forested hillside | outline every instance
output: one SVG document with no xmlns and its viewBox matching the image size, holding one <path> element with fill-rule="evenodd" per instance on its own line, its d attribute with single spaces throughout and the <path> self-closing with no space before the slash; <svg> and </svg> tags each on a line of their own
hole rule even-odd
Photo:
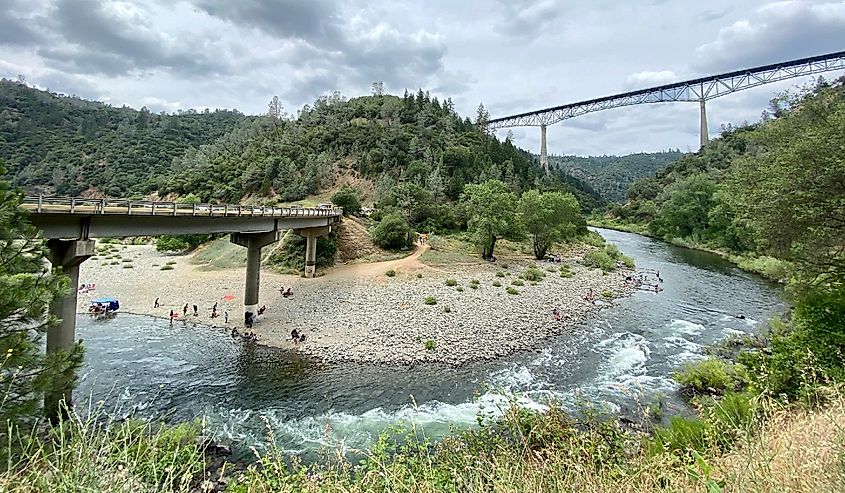
<svg viewBox="0 0 845 493">
<path fill-rule="evenodd" d="M 621 202 L 625 200 L 625 193 L 629 186 L 637 179 L 654 175 L 658 171 L 681 158 L 683 154 L 678 150 L 654 153 L 640 153 L 623 156 L 592 156 L 588 157 L 568 156 L 550 156 L 549 160 L 551 165 L 562 170 L 567 174 L 580 179 L 587 183 L 606 200 L 612 202 Z"/>
<path fill-rule="evenodd" d="M 597 195 L 580 181 L 561 175 L 542 179 L 535 157 L 506 141 L 502 142 L 479 131 L 474 122 L 457 114 L 450 99 L 441 102 L 420 90 L 416 94 L 366 96 L 346 100 L 337 93 L 319 98 L 312 106 L 306 106 L 295 120 L 277 110 L 209 145 L 190 150 L 174 164 L 165 191 L 181 194 L 194 193 L 203 200 L 238 201 L 246 197 L 265 197 L 278 201 L 296 200 L 333 186 L 338 176 L 349 175 L 375 183 L 373 201 L 388 200 L 399 183 L 412 188 L 417 201 L 430 201 L 436 204 L 458 200 L 466 184 L 498 179 L 506 183 L 517 193 L 536 187 L 562 187 L 577 194 L 586 208 L 590 209 L 601 203 Z M 477 118 L 486 118 L 483 106 Z"/>
<path fill-rule="evenodd" d="M 627 203 L 611 207 L 607 219 L 618 225 L 641 225 L 655 236 L 683 244 L 696 245 L 737 254 L 763 255 L 800 263 L 798 271 L 808 278 L 828 282 L 830 273 L 845 270 L 845 205 L 842 200 L 845 195 L 845 88 L 840 79 L 832 84 L 823 81 L 797 94 L 786 94 L 775 99 L 759 123 L 738 127 L 730 127 L 696 154 L 688 154 L 655 175 L 635 182 L 627 192 Z"/>
<path fill-rule="evenodd" d="M 143 108 L 139 111 L 126 107 L 120 108 L 39 90 L 3 78 L 0 82 L 0 155 L 15 183 L 27 190 L 66 195 L 77 195 L 90 188 L 96 192 L 115 197 L 142 196 L 158 190 L 166 181 L 173 159 L 182 155 L 190 147 L 209 143 L 254 118 L 235 111 L 212 111 L 198 112 L 191 110 L 172 115 L 154 114 Z"/>
</svg>

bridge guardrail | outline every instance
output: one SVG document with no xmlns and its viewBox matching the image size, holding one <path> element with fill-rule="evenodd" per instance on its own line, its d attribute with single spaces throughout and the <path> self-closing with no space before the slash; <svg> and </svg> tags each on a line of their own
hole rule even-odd
<svg viewBox="0 0 845 493">
<path fill-rule="evenodd" d="M 21 207 L 38 214 L 120 215 L 173 216 L 241 217 L 301 217 L 305 218 L 322 217 L 337 217 L 343 214 L 342 208 L 304 208 L 226 204 L 190 204 L 171 202 L 143 201 L 133 201 L 125 199 L 93 199 L 73 197 L 47 196 L 24 196 Z"/>
</svg>

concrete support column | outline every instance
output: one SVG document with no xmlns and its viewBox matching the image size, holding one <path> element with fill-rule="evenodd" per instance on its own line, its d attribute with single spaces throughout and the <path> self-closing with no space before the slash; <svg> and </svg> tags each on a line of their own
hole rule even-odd
<svg viewBox="0 0 845 493">
<path fill-rule="evenodd" d="M 231 242 L 247 248 L 246 272 L 244 298 L 244 322 L 250 319 L 254 322 L 257 316 L 259 301 L 260 274 L 261 252 L 262 248 L 279 240 L 280 236 L 280 231 L 273 231 L 261 233 L 236 233 L 231 235 Z"/>
<path fill-rule="evenodd" d="M 544 123 L 540 126 L 541 132 L 540 159 L 540 163 L 542 168 L 545 173 L 548 173 L 549 166 L 547 152 L 547 127 Z"/>
<path fill-rule="evenodd" d="M 316 246 L 317 236 L 306 236 L 306 248 L 305 271 L 305 277 L 310 278 L 316 277 Z"/>
<path fill-rule="evenodd" d="M 91 240 L 49 240 L 47 244 L 50 251 L 50 259 L 53 269 L 61 268 L 62 273 L 70 278 L 69 292 L 63 297 L 55 301 L 50 308 L 50 314 L 62 320 L 56 325 L 49 328 L 47 332 L 46 348 L 47 354 L 70 350 L 75 343 L 75 328 L 80 264 L 94 254 L 95 242 Z M 45 396 L 45 411 L 50 420 L 55 420 L 58 416 L 60 409 L 60 403 L 63 399 L 69 409 L 72 405 L 72 388 L 65 388 L 48 391 Z"/>
<path fill-rule="evenodd" d="M 709 141 L 705 99 L 703 98 L 699 99 L 700 105 L 700 147 L 703 148 Z"/>
<path fill-rule="evenodd" d="M 316 277 L 316 249 L 317 237 L 329 234 L 331 231 L 331 226 L 323 226 L 321 227 L 306 228 L 295 230 L 294 231 L 297 235 L 305 237 L 306 239 L 305 277 L 310 278 Z"/>
</svg>

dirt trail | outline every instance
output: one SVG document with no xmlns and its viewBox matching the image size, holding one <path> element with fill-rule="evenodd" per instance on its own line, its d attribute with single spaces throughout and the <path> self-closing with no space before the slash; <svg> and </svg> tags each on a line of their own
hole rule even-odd
<svg viewBox="0 0 845 493">
<path fill-rule="evenodd" d="M 429 268 L 426 265 L 419 261 L 419 257 L 426 251 L 430 249 L 430 245 L 417 245 L 415 250 L 410 256 L 395 260 L 381 262 L 344 265 L 328 269 L 325 274 L 316 279 L 344 279 L 368 277 L 384 277 L 385 272 L 392 269 L 398 271 L 412 272 L 417 270 Z"/>
</svg>

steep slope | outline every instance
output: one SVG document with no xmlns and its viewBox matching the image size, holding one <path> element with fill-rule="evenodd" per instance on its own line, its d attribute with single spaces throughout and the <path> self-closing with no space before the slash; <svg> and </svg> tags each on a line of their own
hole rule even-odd
<svg viewBox="0 0 845 493">
<path fill-rule="evenodd" d="M 16 184 L 31 192 L 37 191 L 75 196 L 85 191 L 119 197 L 144 195 L 159 189 L 166 180 L 173 159 L 183 155 L 187 148 L 212 142 L 253 118 L 235 111 L 206 111 L 201 113 L 191 110 L 178 114 L 152 114 L 145 107 L 138 111 L 127 107 L 117 108 L 98 102 L 92 102 L 39 90 L 10 80 L 0 79 L 0 156 Z"/>
<path fill-rule="evenodd" d="M 626 189 L 637 179 L 653 175 L 658 171 L 681 158 L 684 154 L 677 150 L 654 153 L 640 153 L 622 156 L 592 156 L 588 157 L 568 156 L 550 156 L 549 161 L 552 166 L 562 170 L 569 174 L 586 182 L 606 200 L 612 202 L 624 202 Z"/>
</svg>

